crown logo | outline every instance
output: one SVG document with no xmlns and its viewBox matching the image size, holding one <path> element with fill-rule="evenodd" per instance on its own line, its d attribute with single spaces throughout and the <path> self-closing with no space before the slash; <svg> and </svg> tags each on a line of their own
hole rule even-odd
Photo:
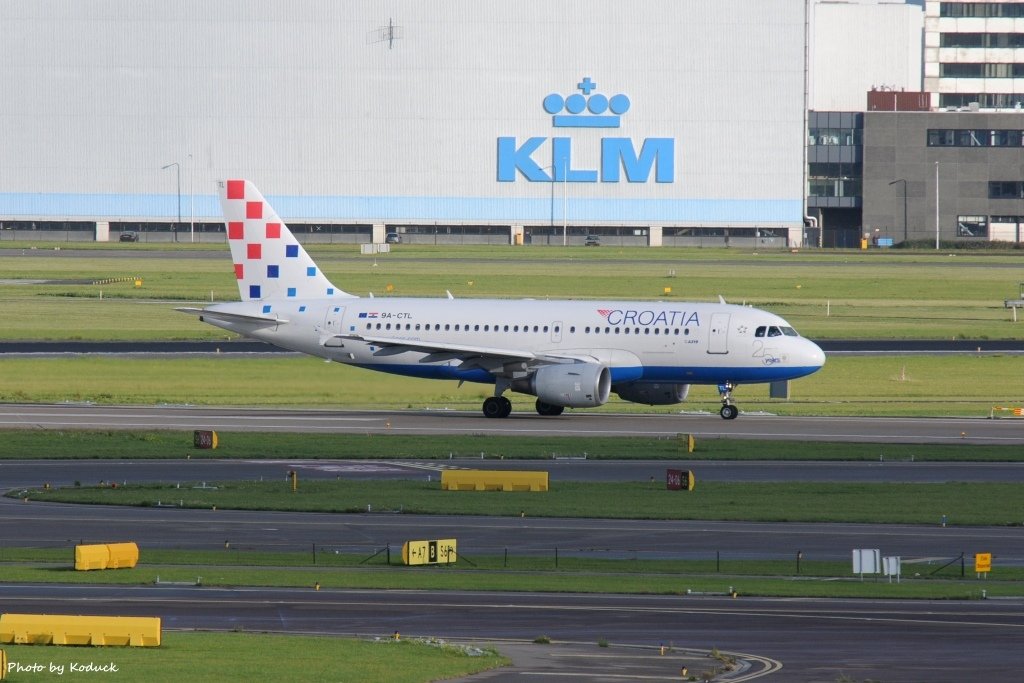
<svg viewBox="0 0 1024 683">
<path fill-rule="evenodd" d="M 618 128 L 620 124 L 620 116 L 628 111 L 631 103 L 627 95 L 619 93 L 609 98 L 602 94 L 591 94 L 598 86 L 588 77 L 584 77 L 577 87 L 582 93 L 575 93 L 566 97 L 556 93 L 548 94 L 543 101 L 543 106 L 546 112 L 552 115 L 553 127 L 586 128 Z M 560 113 L 565 111 L 569 114 Z"/>
</svg>

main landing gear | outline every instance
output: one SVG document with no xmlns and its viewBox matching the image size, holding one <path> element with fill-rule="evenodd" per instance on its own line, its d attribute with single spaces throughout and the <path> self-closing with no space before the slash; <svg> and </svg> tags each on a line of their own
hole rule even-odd
<svg viewBox="0 0 1024 683">
<path fill-rule="evenodd" d="M 487 398 L 483 403 L 482 410 L 485 417 L 492 418 L 504 418 L 509 416 L 512 410 L 512 405 L 510 400 L 502 396 L 493 396 Z"/>
<path fill-rule="evenodd" d="M 535 404 L 536 412 L 542 416 L 560 416 L 564 411 L 564 406 L 555 405 L 547 403 L 538 399 Z"/>
<path fill-rule="evenodd" d="M 728 382 L 718 386 L 721 398 L 722 404 L 720 411 L 720 415 L 723 419 L 730 420 L 735 419 L 739 413 L 739 409 L 732 402 L 731 392 L 735 387 L 734 383 Z"/>
<path fill-rule="evenodd" d="M 510 415 L 512 408 L 511 401 L 503 396 L 493 396 L 488 398 L 483 402 L 482 411 L 485 417 L 492 418 L 504 418 Z M 538 399 L 535 405 L 537 413 L 542 416 L 556 416 L 561 415 L 564 411 L 564 407 L 547 403 Z"/>
</svg>

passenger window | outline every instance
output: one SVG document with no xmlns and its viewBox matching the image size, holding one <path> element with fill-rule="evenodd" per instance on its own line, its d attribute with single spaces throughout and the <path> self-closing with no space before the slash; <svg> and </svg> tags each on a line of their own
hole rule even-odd
<svg viewBox="0 0 1024 683">
<path fill-rule="evenodd" d="M 766 328 L 765 326 L 761 326 L 756 329 L 755 333 L 755 337 L 764 337 L 766 332 Z"/>
</svg>

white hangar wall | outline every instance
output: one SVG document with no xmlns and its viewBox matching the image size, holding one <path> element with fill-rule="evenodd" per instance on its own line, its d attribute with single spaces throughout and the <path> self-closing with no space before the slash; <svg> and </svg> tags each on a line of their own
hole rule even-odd
<svg viewBox="0 0 1024 683">
<path fill-rule="evenodd" d="M 182 0 L 8 0 L 0 5 L 0 78 L 5 96 L 0 99 L 0 219 L 166 220 L 176 213 L 176 169 L 160 167 L 179 162 L 183 194 L 194 195 L 196 219 L 219 220 L 214 181 L 241 176 L 254 180 L 289 220 L 474 224 L 544 224 L 556 216 L 577 223 L 680 226 L 802 225 L 804 4 L 785 0 L 730 0 L 708 4 L 650 0 L 635 5 L 613 0 L 430 3 L 396 0 L 385 7 L 372 0 Z"/>
</svg>

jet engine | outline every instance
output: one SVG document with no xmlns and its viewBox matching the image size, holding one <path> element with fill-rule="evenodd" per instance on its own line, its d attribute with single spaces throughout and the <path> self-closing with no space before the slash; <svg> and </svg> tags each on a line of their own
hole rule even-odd
<svg viewBox="0 0 1024 683">
<path fill-rule="evenodd" d="M 690 384 L 669 384 L 646 382 L 633 382 L 616 386 L 615 391 L 620 398 L 626 401 L 650 405 L 669 405 L 683 402 L 686 398 L 690 388 Z"/>
<path fill-rule="evenodd" d="M 512 382 L 511 388 L 515 391 L 537 396 L 541 401 L 552 405 L 577 408 L 594 407 L 604 404 L 609 399 L 611 384 L 611 377 L 609 369 L 602 365 L 581 362 L 577 363 L 545 365 L 541 367 L 528 378 Z"/>
</svg>

